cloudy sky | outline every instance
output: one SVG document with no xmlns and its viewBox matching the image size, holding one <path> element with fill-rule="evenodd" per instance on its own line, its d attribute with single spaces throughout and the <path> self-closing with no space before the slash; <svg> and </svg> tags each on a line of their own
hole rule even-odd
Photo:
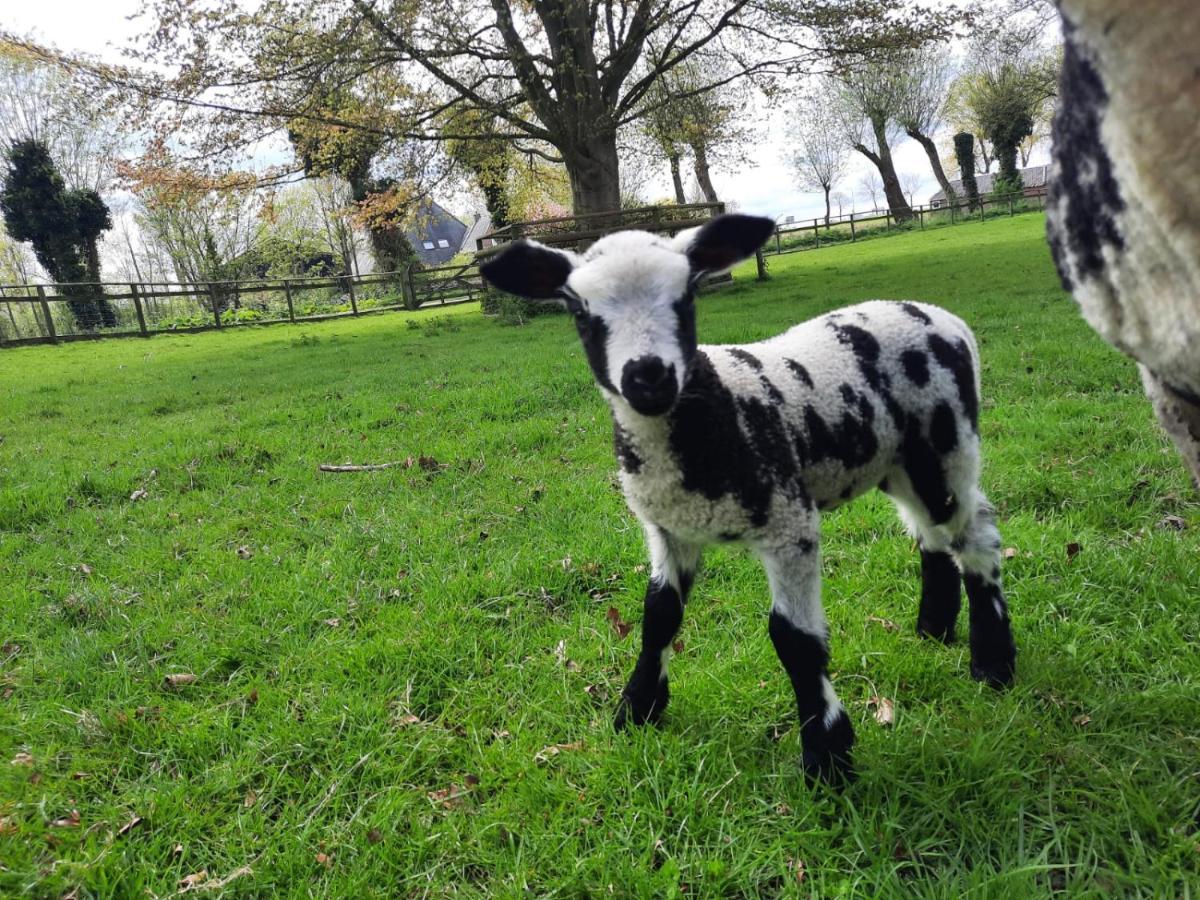
<svg viewBox="0 0 1200 900">
<path fill-rule="evenodd" d="M 794 177 L 784 162 L 789 106 L 787 100 L 776 100 L 771 108 L 757 109 L 761 136 L 748 151 L 748 160 L 740 166 L 714 169 L 713 180 L 721 198 L 733 201 L 744 211 L 779 217 L 792 214 L 799 220 L 823 213 L 823 197 L 797 189 Z M 136 37 L 140 23 L 128 20 L 137 10 L 140 0 L 28 0 L 24 3 L 7 2 L 0 16 L 0 27 L 22 34 L 30 34 L 63 50 L 86 51 L 115 61 L 119 60 L 117 49 Z M 894 150 L 897 173 L 918 175 L 922 181 L 914 199 L 924 203 L 936 189 L 924 152 L 915 142 L 907 141 Z M 856 194 L 859 207 L 871 205 L 857 183 L 871 165 L 853 153 L 852 168 L 840 189 L 847 194 Z M 650 198 L 671 196 L 669 174 L 664 163 L 660 176 L 643 190 Z M 1034 158 L 1035 164 L 1045 161 L 1042 154 Z M 462 216 L 471 210 L 455 209 Z"/>
</svg>

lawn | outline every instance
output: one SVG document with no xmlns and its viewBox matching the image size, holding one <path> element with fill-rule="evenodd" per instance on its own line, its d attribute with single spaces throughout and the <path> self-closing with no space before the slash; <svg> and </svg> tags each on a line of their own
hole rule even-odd
<svg viewBox="0 0 1200 900">
<path fill-rule="evenodd" d="M 673 671 L 673 704 L 661 728 L 614 735 L 609 717 L 636 652 L 645 563 L 640 532 L 616 488 L 609 418 L 568 321 L 557 315 L 506 328 L 462 306 L 449 315 L 394 313 L 357 320 L 0 351 L 0 895 L 159 897 L 190 888 L 231 895 L 882 896 L 1195 896 L 1200 877 L 1200 505 L 1170 444 L 1157 430 L 1132 365 L 1091 333 L 1056 282 L 1038 214 L 772 258 L 768 285 L 741 270 L 735 286 L 700 299 L 701 340 L 753 341 L 836 305 L 876 296 L 939 301 L 976 328 L 983 353 L 985 486 L 1000 512 L 1019 667 L 1016 686 L 1000 694 L 969 679 L 965 646 L 936 647 L 915 637 L 919 558 L 884 497 L 874 494 L 828 516 L 824 554 L 835 682 L 858 732 L 859 781 L 842 794 L 803 783 L 792 694 L 766 634 L 769 601 L 761 568 L 735 546 L 712 549 L 688 610 Z M 322 474 L 318 463 L 405 461 L 413 464 L 370 473 Z M 867 702 L 875 694 L 895 701 L 895 725 L 878 725 Z"/>
</svg>

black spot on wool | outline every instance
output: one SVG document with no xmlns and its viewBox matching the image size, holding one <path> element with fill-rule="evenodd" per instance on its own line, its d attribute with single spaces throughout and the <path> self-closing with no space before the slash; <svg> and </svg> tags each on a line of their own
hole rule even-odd
<svg viewBox="0 0 1200 900">
<path fill-rule="evenodd" d="M 960 400 L 965 414 L 973 429 L 977 431 L 978 419 L 978 398 L 976 394 L 974 372 L 969 348 L 964 340 L 959 338 L 952 344 L 940 335 L 930 334 L 928 340 L 928 346 L 934 358 L 940 366 L 950 372 L 956 384 Z"/>
<path fill-rule="evenodd" d="M 685 368 L 690 364 L 697 351 L 697 341 L 694 296 L 694 292 L 689 290 L 685 296 L 673 304 L 672 308 L 676 315 L 676 339 L 681 352 Z"/>
<path fill-rule="evenodd" d="M 928 356 L 919 350 L 905 350 L 901 356 L 901 363 L 907 378 L 916 386 L 923 387 L 929 382 Z"/>
<path fill-rule="evenodd" d="M 917 306 L 910 302 L 902 302 L 900 305 L 902 310 L 911 317 L 927 326 L 932 326 L 932 319 L 922 310 Z"/>
<path fill-rule="evenodd" d="M 763 367 L 762 362 L 755 356 L 742 348 L 728 348 L 728 353 L 734 358 L 746 365 L 756 372 L 761 372 Z"/>
<path fill-rule="evenodd" d="M 814 384 L 806 368 L 801 363 L 786 357 L 783 361 L 786 366 L 800 382 L 810 389 L 814 388 Z"/>
<path fill-rule="evenodd" d="M 1104 268 L 1102 249 L 1107 245 L 1119 250 L 1126 247 L 1114 217 L 1126 208 L 1101 133 L 1101 116 L 1108 103 L 1108 93 L 1096 68 L 1079 46 L 1075 26 L 1064 16 L 1064 53 L 1060 81 L 1060 101 L 1053 127 L 1054 156 L 1058 165 L 1058 175 L 1049 185 L 1049 207 L 1063 209 L 1063 218 L 1049 217 L 1048 227 L 1051 249 L 1064 287 L 1070 291 L 1073 279 L 1099 275 Z"/>
<path fill-rule="evenodd" d="M 578 312 L 575 317 L 576 326 L 590 366 L 598 383 L 613 393 L 619 393 L 610 380 L 607 369 L 607 344 L 609 329 L 603 318 L 598 316 L 593 316 L 585 312 Z"/>
<path fill-rule="evenodd" d="M 943 455 L 949 453 L 957 446 L 958 438 L 957 417 L 948 403 L 942 401 L 935 407 L 930 424 L 930 441 L 935 451 Z"/>
<path fill-rule="evenodd" d="M 875 416 L 874 407 L 866 396 L 856 391 L 849 384 L 843 384 L 840 389 L 846 407 L 840 420 L 831 427 L 812 405 L 806 405 L 804 413 L 806 440 L 803 447 L 797 444 L 797 454 L 805 465 L 831 460 L 839 462 L 847 469 L 859 467 L 872 459 L 878 449 L 878 439 L 872 426 Z"/>
<path fill-rule="evenodd" d="M 773 404 L 781 405 L 786 402 L 784 396 L 774 384 L 763 374 L 760 378 L 760 383 L 767 396 Z"/>
<path fill-rule="evenodd" d="M 941 457 L 923 436 L 917 420 L 910 419 L 904 435 L 901 451 L 903 467 L 911 482 L 914 490 L 935 524 L 941 524 L 952 518 L 957 508 L 957 501 L 948 488 Z"/>
<path fill-rule="evenodd" d="M 628 434 L 614 418 L 614 450 L 619 464 L 622 469 L 633 474 L 638 473 L 643 465 L 643 461 L 632 445 Z"/>
<path fill-rule="evenodd" d="M 795 462 L 792 458 L 786 430 L 779 411 L 753 398 L 744 398 L 740 403 L 722 382 L 706 355 L 698 351 L 690 368 L 678 401 L 669 414 L 671 451 L 681 471 L 684 490 L 698 492 L 711 501 L 732 494 L 746 511 L 753 525 L 762 526 L 766 521 L 775 480 L 795 476 Z M 740 426 L 739 408 L 746 421 L 746 431 Z M 794 491 L 796 485 L 782 485 Z"/>
</svg>

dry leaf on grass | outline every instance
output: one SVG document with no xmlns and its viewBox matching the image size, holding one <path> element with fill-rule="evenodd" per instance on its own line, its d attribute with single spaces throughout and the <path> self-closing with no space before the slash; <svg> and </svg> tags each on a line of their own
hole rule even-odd
<svg viewBox="0 0 1200 900">
<path fill-rule="evenodd" d="M 1088 725 L 1092 720 L 1090 714 L 1079 714 L 1072 719 L 1073 723 L 1081 727 Z"/>
<path fill-rule="evenodd" d="M 327 868 L 331 867 L 332 863 L 329 855 L 322 852 L 315 853 L 315 859 L 317 863 L 326 867 Z"/>
<path fill-rule="evenodd" d="M 254 790 L 250 789 L 246 793 L 243 799 L 243 806 L 246 808 L 251 808 L 255 806 L 258 799 L 258 795 Z"/>
<path fill-rule="evenodd" d="M 372 844 L 377 844 L 383 841 L 383 835 L 379 828 L 373 828 L 368 831 L 367 838 L 368 842 Z"/>
<path fill-rule="evenodd" d="M 323 624 L 331 628 L 338 628 L 341 624 L 341 620 L 335 617 L 329 619 L 323 620 Z"/>
<path fill-rule="evenodd" d="M 201 871 L 187 875 L 179 881 L 179 887 L 184 891 L 192 890 L 205 882 L 208 878 L 208 873 L 206 869 Z"/>
<path fill-rule="evenodd" d="M 176 673 L 168 675 L 164 678 L 164 686 L 168 688 L 177 688 L 195 683 L 198 680 L 196 674 L 184 672 L 185 673 Z"/>
<path fill-rule="evenodd" d="M 137 502 L 143 500 L 148 497 L 148 492 L 143 489 L 137 489 L 131 493 L 129 499 L 133 502 Z"/>
<path fill-rule="evenodd" d="M 877 695 L 872 695 L 867 702 L 868 707 L 873 709 L 873 715 L 876 721 L 882 726 L 888 727 L 894 724 L 895 711 L 893 701 L 885 697 Z"/>
<path fill-rule="evenodd" d="M 807 877 L 806 863 L 801 859 L 789 859 L 789 865 L 793 872 L 798 883 L 803 883 Z"/>
<path fill-rule="evenodd" d="M 446 788 L 427 792 L 427 796 L 430 800 L 446 809 L 453 809 L 461 805 L 473 786 L 478 783 L 478 778 L 469 775 L 465 786 L 452 783 Z M 474 777 L 474 784 L 469 780 Z"/>
<path fill-rule="evenodd" d="M 582 741 L 576 741 L 577 742 L 555 744 L 545 747 L 534 756 L 535 761 L 544 763 L 564 752 L 575 751 L 581 750 L 584 746 Z"/>
<path fill-rule="evenodd" d="M 624 639 L 630 632 L 631 626 L 622 620 L 619 612 L 616 607 L 610 606 L 606 613 L 606 617 L 612 626 L 619 639 Z"/>
<path fill-rule="evenodd" d="M 143 821 L 142 817 L 135 815 L 116 832 L 118 837 L 123 836 Z"/>
<path fill-rule="evenodd" d="M 6 816 L 0 818 L 0 836 L 15 834 L 17 830 L 17 826 L 12 817 Z"/>
<path fill-rule="evenodd" d="M 237 548 L 236 553 L 242 559 L 249 559 L 254 555 L 252 550 L 249 546 L 243 545 Z"/>
<path fill-rule="evenodd" d="M 60 828 L 69 828 L 78 827 L 81 820 L 80 814 L 77 809 L 72 811 L 66 816 L 56 819 L 50 823 L 51 827 Z"/>
<path fill-rule="evenodd" d="M 410 713 L 399 717 L 395 720 L 397 725 L 402 726 L 409 726 L 422 723 L 420 717 Z"/>
<path fill-rule="evenodd" d="M 1016 557 L 1018 553 L 1017 549 L 1014 547 L 1009 547 L 1004 549 L 1003 554 L 1004 559 L 1012 559 Z"/>
<path fill-rule="evenodd" d="M 23 752 L 18 752 L 11 761 L 11 764 L 15 766 L 32 766 L 34 763 L 34 759 L 29 753 Z"/>
<path fill-rule="evenodd" d="M 1186 521 L 1181 517 L 1177 515 L 1166 515 L 1159 521 L 1158 526 L 1161 528 L 1168 528 L 1180 531 L 1185 530 L 1187 526 Z"/>
<path fill-rule="evenodd" d="M 894 622 L 888 619 L 873 615 L 867 617 L 867 622 L 880 625 L 885 631 L 897 632 L 900 630 L 899 626 Z"/>
<path fill-rule="evenodd" d="M 79 567 L 80 573 L 86 576 L 89 576 L 93 574 L 93 570 L 91 566 L 85 563 L 81 563 Z"/>
</svg>

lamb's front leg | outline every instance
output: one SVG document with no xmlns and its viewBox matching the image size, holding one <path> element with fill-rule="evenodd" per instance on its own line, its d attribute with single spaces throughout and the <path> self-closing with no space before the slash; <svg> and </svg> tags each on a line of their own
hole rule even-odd
<svg viewBox="0 0 1200 900">
<path fill-rule="evenodd" d="M 641 649 L 634 671 L 622 695 L 615 719 L 615 726 L 619 731 L 629 724 L 657 723 L 669 700 L 667 664 L 672 648 L 672 643 L 682 621 L 684 606 L 700 561 L 700 547 L 681 540 L 648 523 L 645 527 L 647 542 L 651 557 L 652 570 L 645 597 Z"/>
<path fill-rule="evenodd" d="M 804 771 L 810 778 L 838 783 L 853 778 L 851 751 L 854 740 L 853 729 L 828 677 L 828 629 L 820 599 L 820 561 L 819 546 L 815 537 L 797 544 L 758 550 L 767 571 L 773 601 L 769 624 L 770 638 L 794 688 L 801 726 Z"/>
</svg>

